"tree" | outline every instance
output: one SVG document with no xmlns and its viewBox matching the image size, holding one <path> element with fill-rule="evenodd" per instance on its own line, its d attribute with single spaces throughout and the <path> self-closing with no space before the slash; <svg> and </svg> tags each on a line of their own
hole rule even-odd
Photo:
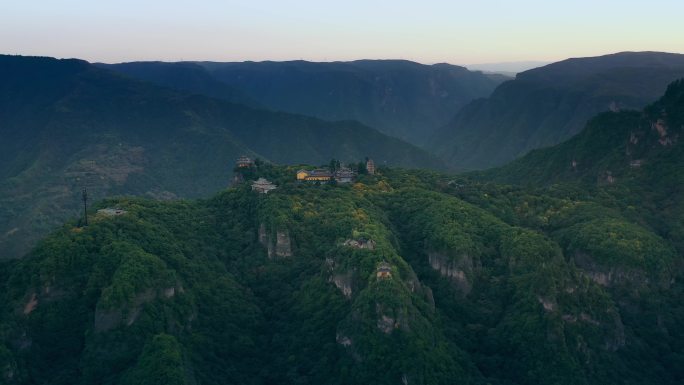
<svg viewBox="0 0 684 385">
<path fill-rule="evenodd" d="M 357 170 L 358 174 L 367 174 L 368 172 L 366 166 L 367 165 L 363 162 L 359 162 L 357 166 Z"/>
<path fill-rule="evenodd" d="M 329 164 L 329 168 L 331 173 L 334 173 L 341 168 L 341 164 L 340 161 L 333 158 L 330 162 Z"/>
</svg>

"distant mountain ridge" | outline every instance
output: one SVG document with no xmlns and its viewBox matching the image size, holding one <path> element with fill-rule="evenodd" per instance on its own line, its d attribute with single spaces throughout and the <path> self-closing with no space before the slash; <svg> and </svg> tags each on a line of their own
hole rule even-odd
<svg viewBox="0 0 684 385">
<path fill-rule="evenodd" d="M 501 165 L 522 155 L 530 150 L 559 143 L 580 131 L 588 119 L 602 111 L 641 108 L 654 101 L 662 94 L 669 83 L 684 76 L 684 55 L 653 52 L 625 52 L 606 56 L 570 59 L 520 73 L 515 79 L 501 84 L 489 98 L 476 100 L 464 107 L 449 124 L 438 131 L 427 146 L 453 166 L 462 169 L 481 169 Z"/>
<path fill-rule="evenodd" d="M 61 215 L 72 217 L 38 242 L 24 258 L 0 262 L 0 384 L 49 384 L 184 385 L 237 383 L 251 385 L 293 384 L 558 385 L 617 384 L 682 385 L 684 378 L 684 79 L 671 83 L 661 98 L 641 111 L 603 112 L 592 119 L 578 135 L 553 147 L 535 150 L 502 168 L 456 175 L 381 166 L 378 173 L 357 175 L 353 184 L 302 183 L 295 178 L 302 165 L 278 165 L 264 161 L 232 171 L 233 154 L 327 161 L 331 153 L 345 161 L 369 150 L 379 164 L 386 156 L 397 164 L 429 167 L 436 160 L 412 146 L 355 122 L 327 122 L 303 116 L 265 111 L 200 95 L 177 92 L 94 67 L 83 61 L 0 56 L 0 138 L 0 171 L 0 225 L 3 253 L 26 229 L 23 224 L 52 223 Z M 81 187 L 87 185 L 92 196 L 87 227 L 77 219 Z M 267 194 L 252 189 L 263 177 L 273 184 Z M 241 181 L 224 190 L 224 182 L 235 171 Z M 110 197 L 114 194 L 135 194 L 147 197 Z M 202 199 L 167 199 L 202 195 Z"/>
<path fill-rule="evenodd" d="M 254 107 L 263 107 L 244 92 L 217 80 L 204 67 L 192 62 L 133 62 L 129 63 L 112 64 L 95 63 L 96 66 L 117 72 L 142 80 L 148 81 L 162 86 L 221 99 L 231 102 Z"/>
<path fill-rule="evenodd" d="M 569 185 L 585 194 L 601 196 L 607 193 L 612 204 L 619 203 L 626 206 L 627 211 L 649 213 L 644 216 L 651 226 L 673 241 L 680 251 L 684 251 L 684 78 L 669 85 L 663 97 L 642 111 L 604 112 L 590 121 L 582 132 L 567 141 L 555 146 L 532 151 L 525 156 L 500 168 L 472 174 L 480 179 L 540 188 L 549 185 L 557 189 Z"/>
<path fill-rule="evenodd" d="M 515 74 L 535 68 L 550 64 L 550 61 L 513 61 L 509 62 L 503 62 L 483 63 L 466 65 L 467 68 L 474 71 L 481 71 L 487 73 L 497 73 L 515 77 Z"/>
<path fill-rule="evenodd" d="M 159 198 L 194 197 L 213 193 L 229 184 L 235 159 L 241 155 L 258 156 L 277 163 L 300 163 L 323 164 L 334 158 L 344 161 L 358 161 L 369 155 L 379 164 L 394 164 L 409 167 L 441 168 L 444 164 L 427 153 L 398 139 L 389 137 L 359 123 L 350 121 L 332 123 L 304 116 L 261 110 L 204 96 L 182 93 L 143 82 L 77 60 L 8 56 L 0 56 L 0 186 L 0 257 L 19 256 L 40 236 L 56 224 L 78 212 L 80 188 L 87 186 L 93 200 L 116 194 L 148 195 Z"/>
<path fill-rule="evenodd" d="M 137 62 L 105 65 L 101 66 L 141 79 L 216 97 L 219 88 L 231 88 L 234 93 L 227 93 L 227 100 L 241 102 L 235 99 L 240 91 L 244 102 L 276 110 L 307 115 L 329 120 L 357 120 L 388 134 L 416 144 L 424 143 L 437 128 L 446 124 L 456 111 L 473 99 L 488 96 L 497 85 L 509 78 L 499 75 L 491 75 L 470 71 L 463 67 L 447 64 L 426 65 L 402 60 L 360 60 L 348 62 L 317 62 L 297 61 L 275 62 L 183 62 L 179 63 Z M 203 79 L 197 84 L 190 84 L 187 79 Z M 216 83 L 209 87 L 206 82 L 210 77 Z M 206 70 L 201 75 L 198 66 Z"/>
<path fill-rule="evenodd" d="M 622 181 L 626 179 L 647 177 L 658 172 L 654 167 L 662 168 L 662 162 L 684 163 L 683 143 L 684 135 L 684 78 L 670 84 L 661 98 L 641 111 L 606 112 L 594 117 L 578 135 L 556 146 L 532 151 L 527 155 L 500 168 L 485 171 L 480 174 L 507 183 L 543 185 L 561 182 L 577 181 L 590 184 L 613 183 L 606 180 L 609 174 L 612 181 Z"/>
</svg>

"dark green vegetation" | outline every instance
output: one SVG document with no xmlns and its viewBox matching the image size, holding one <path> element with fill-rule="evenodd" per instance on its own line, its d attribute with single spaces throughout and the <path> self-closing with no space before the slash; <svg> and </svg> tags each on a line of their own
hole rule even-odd
<svg viewBox="0 0 684 385">
<path fill-rule="evenodd" d="M 381 168 L 378 176 L 363 175 L 355 185 L 299 184 L 293 181 L 296 169 L 262 163 L 243 174 L 249 178 L 266 177 L 280 186 L 267 195 L 253 193 L 245 183 L 206 200 L 161 202 L 138 198 L 107 199 L 94 208 L 115 207 L 127 210 L 121 216 L 94 215 L 91 225 L 83 229 L 70 222 L 41 242 L 26 258 L 5 263 L 0 270 L 0 377 L 8 384 L 397 384 L 677 384 L 684 380 L 684 320 L 682 254 L 675 235 L 668 235 L 652 223 L 650 210 L 620 205 L 612 185 L 601 185 L 586 194 L 581 187 L 525 189 L 460 178 L 455 180 L 434 172 Z M 376 276 L 385 262 L 388 266 L 388 277 Z"/>
<path fill-rule="evenodd" d="M 643 110 L 600 114 L 576 137 L 551 149 L 535 151 L 502 169 L 453 177 L 436 172 L 380 167 L 378 175 L 361 175 L 355 185 L 295 183 L 296 166 L 276 166 L 264 161 L 241 171 L 243 179 L 267 178 L 279 187 L 265 196 L 251 192 L 248 182 L 223 190 L 206 181 L 229 178 L 227 166 L 202 183 L 186 184 L 176 177 L 201 172 L 187 169 L 188 157 L 200 156 L 229 165 L 233 160 L 219 158 L 233 146 L 243 152 L 251 142 L 261 145 L 254 152 L 274 154 L 276 144 L 298 147 L 282 137 L 272 147 L 231 130 L 226 110 L 241 124 L 264 118 L 260 111 L 199 96 L 188 96 L 119 77 L 76 60 L 45 70 L 43 59 L 34 59 L 42 77 L 32 87 L 51 86 L 43 92 L 15 92 L 23 86 L 9 77 L 1 100 L 11 142 L 0 145 L 22 156 L 0 154 L 9 165 L 0 171 L 11 178 L 1 187 L 19 191 L 28 182 L 58 175 L 72 187 L 56 191 L 77 193 L 80 181 L 104 174 L 99 171 L 69 174 L 61 150 L 81 156 L 78 141 L 89 132 L 77 122 L 131 122 L 96 131 L 102 147 L 90 149 L 95 155 L 107 154 L 115 166 L 124 159 L 141 169 L 117 168 L 99 193 L 136 193 L 164 197 L 171 185 L 190 196 L 201 188 L 222 190 L 203 200 L 162 201 L 139 197 L 107 198 L 90 209 L 90 226 L 80 228 L 75 218 L 41 241 L 26 257 L 0 264 L 0 382 L 10 384 L 483 384 L 679 384 L 684 382 L 684 176 L 681 138 L 684 133 L 684 81 L 671 83 L 662 99 Z M 139 150 L 144 162 L 123 151 L 142 141 L 159 144 Z M 321 121 L 284 114 L 263 113 L 270 116 L 327 125 Z M 99 159 L 75 164 L 100 168 L 108 164 Z M 2 202 L 2 214 L 9 219 L 17 208 Z M 101 208 L 125 209 L 121 216 L 97 212 Z M 166 124 L 150 128 L 151 111 Z M 34 200 L 30 190 L 7 198 Z M 34 151 L 32 133 L 39 132 L 41 148 Z M 49 206 L 31 207 L 46 218 Z M 158 103 L 160 92 L 176 104 Z M 162 160 L 178 169 L 163 171 Z M 234 141 L 220 142 L 226 131 Z M 31 116 L 31 126 L 18 124 Z"/>
<path fill-rule="evenodd" d="M 328 120 L 357 120 L 388 134 L 415 144 L 422 144 L 440 127 L 446 124 L 460 108 L 476 98 L 489 96 L 496 86 L 508 78 L 500 75 L 487 75 L 449 64 L 424 65 L 402 60 L 359 60 L 361 61 L 320 63 L 302 61 L 219 63 L 215 62 L 181 63 L 137 62 L 102 66 L 128 75 L 160 84 L 242 103 L 256 102 L 271 109 L 317 117 Z M 237 90 L 243 91 L 244 95 L 238 95 Z"/>
<path fill-rule="evenodd" d="M 489 98 L 474 101 L 463 108 L 450 123 L 437 132 L 428 147 L 452 166 L 461 169 L 481 169 L 501 165 L 518 157 L 533 149 L 556 144 L 578 133 L 589 119 L 599 112 L 643 107 L 660 97 L 669 83 L 684 76 L 684 55 L 650 52 L 629 52 L 603 56 L 565 60 L 518 74 L 515 80 L 503 83 Z"/>
<path fill-rule="evenodd" d="M 0 259 L 20 256 L 45 233 L 77 212 L 81 187 L 87 187 L 94 199 L 120 194 L 135 194 L 162 198 L 206 196 L 228 185 L 235 158 L 242 154 L 260 157 L 274 162 L 324 164 L 332 157 L 346 162 L 371 157 L 379 164 L 385 163 L 413 167 L 441 168 L 441 162 L 420 149 L 355 122 L 327 122 L 303 116 L 266 111 L 203 96 L 186 94 L 135 80 L 81 61 L 11 56 L 0 56 L 0 195 Z"/>
<path fill-rule="evenodd" d="M 473 176 L 499 182 L 516 183 L 530 187 L 556 183 L 555 189 L 580 191 L 584 194 L 594 194 L 607 202 L 629 212 L 638 213 L 664 236 L 672 239 L 680 251 L 684 251 L 684 147 L 684 79 L 671 84 L 662 98 L 642 111 L 607 112 L 592 119 L 581 133 L 564 143 L 547 149 L 536 150 L 504 167 L 487 171 Z"/>
</svg>

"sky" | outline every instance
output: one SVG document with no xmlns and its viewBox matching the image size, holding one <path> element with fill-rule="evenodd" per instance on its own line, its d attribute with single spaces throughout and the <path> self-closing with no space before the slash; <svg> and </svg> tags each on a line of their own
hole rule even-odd
<svg viewBox="0 0 684 385">
<path fill-rule="evenodd" d="M 428 64 L 442 62 L 461 64 L 531 61 L 555 61 L 570 57 L 593 56 L 623 51 L 662 51 L 684 53 L 684 0 L 547 0 L 395 1 L 381 0 L 255 0 L 245 1 L 223 0 L 111 0 L 0 0 L 0 53 L 68 58 L 75 57 L 94 62 L 209 60 L 215 61 L 272 60 L 294 60 L 329 61 L 363 59 L 406 59 Z"/>
</svg>

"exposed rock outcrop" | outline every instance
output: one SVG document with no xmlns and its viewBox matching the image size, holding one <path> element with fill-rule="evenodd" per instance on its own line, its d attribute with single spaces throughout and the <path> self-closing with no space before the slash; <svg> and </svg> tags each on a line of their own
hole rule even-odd
<svg viewBox="0 0 684 385">
<path fill-rule="evenodd" d="M 576 252 L 573 259 L 576 266 L 580 269 L 582 273 L 596 283 L 602 286 L 607 287 L 628 283 L 633 284 L 637 284 L 637 286 L 648 285 L 650 281 L 645 271 L 638 269 L 628 269 L 623 267 L 615 266 L 607 267 L 598 265 L 590 255 L 580 252 Z"/>
<path fill-rule="evenodd" d="M 556 309 L 556 305 L 555 302 L 550 299 L 541 297 L 542 296 L 538 296 L 537 299 L 544 309 L 545 311 L 550 312 L 554 311 Z"/>
<path fill-rule="evenodd" d="M 134 324 L 142 312 L 145 304 L 152 302 L 159 298 L 169 299 L 175 296 L 177 292 L 182 293 L 183 291 L 182 286 L 178 285 L 175 287 L 170 287 L 155 289 L 150 288 L 138 294 L 128 303 L 116 308 L 110 309 L 104 308 L 98 305 L 96 308 L 94 319 L 94 328 L 95 332 L 104 332 L 118 327 L 123 324 L 130 326 Z"/>
<path fill-rule="evenodd" d="M 28 298 L 27 302 L 23 305 L 22 313 L 27 316 L 37 309 L 40 303 L 45 303 L 57 300 L 63 297 L 66 294 L 63 290 L 53 287 L 48 284 L 47 283 L 42 289 L 28 294 Z"/>
<path fill-rule="evenodd" d="M 608 170 L 599 174 L 597 178 L 597 184 L 602 185 L 606 185 L 606 184 L 610 185 L 615 183 L 617 179 L 613 176 L 612 171 Z"/>
<path fill-rule="evenodd" d="M 658 142 L 663 146 L 670 146 L 677 142 L 677 137 L 675 134 L 674 136 L 669 133 L 669 128 L 667 122 L 663 119 L 659 119 L 651 124 L 651 129 L 657 132 L 658 136 Z"/>
<path fill-rule="evenodd" d="M 352 345 L 352 341 L 350 337 L 342 335 L 338 333 L 336 336 L 336 341 L 337 343 L 346 347 L 350 347 Z"/>
<path fill-rule="evenodd" d="M 264 223 L 261 223 L 259 227 L 258 238 L 260 243 L 265 246 L 270 243 L 269 240 L 270 240 L 268 235 L 266 231 L 266 227 Z"/>
<path fill-rule="evenodd" d="M 353 272 L 349 271 L 347 272 L 338 274 L 334 274 L 329 280 L 334 283 L 336 287 L 340 290 L 345 297 L 351 298 L 352 292 Z"/>
<path fill-rule="evenodd" d="M 278 258 L 284 258 L 292 256 L 292 250 L 291 239 L 287 230 L 276 230 L 275 243 L 266 228 L 265 224 L 262 223 L 259 228 L 259 233 L 258 235 L 259 241 L 267 250 L 267 254 L 269 259 Z"/>
<path fill-rule="evenodd" d="M 390 317 L 386 315 L 382 315 L 378 318 L 377 322 L 377 326 L 383 333 L 388 334 L 392 332 L 395 328 L 398 328 L 398 324 L 395 320 L 395 319 Z"/>
<path fill-rule="evenodd" d="M 359 249 L 363 249 L 374 250 L 377 243 L 373 240 L 365 239 L 366 238 L 362 238 L 360 239 L 348 239 L 343 242 L 343 245 L 346 246 Z"/>
<path fill-rule="evenodd" d="M 434 252 L 428 252 L 428 261 L 431 267 L 439 272 L 443 276 L 449 279 L 459 288 L 463 295 L 467 295 L 473 286 L 468 276 L 471 276 L 473 272 L 473 262 L 471 257 L 467 255 L 462 256 L 456 260 L 442 253 Z"/>
<path fill-rule="evenodd" d="M 24 307 L 23 313 L 24 315 L 28 315 L 32 312 L 34 311 L 38 304 L 37 296 L 36 293 L 33 293 L 29 301 L 28 301 Z"/>
<path fill-rule="evenodd" d="M 636 282 L 640 281 L 646 285 L 649 281 L 643 272 L 634 271 L 628 272 L 619 268 L 610 268 L 605 271 L 601 271 L 587 270 L 582 272 L 596 283 L 602 286 L 607 287 L 613 286 L 620 283 L 631 282 Z"/>
<path fill-rule="evenodd" d="M 377 328 L 385 334 L 390 334 L 396 329 L 401 329 L 405 331 L 409 331 L 408 317 L 405 309 L 387 309 L 379 303 L 376 303 L 377 324 Z"/>
<path fill-rule="evenodd" d="M 288 257 L 292 256 L 291 243 L 288 231 L 276 231 L 276 236 L 275 257 Z"/>
</svg>

